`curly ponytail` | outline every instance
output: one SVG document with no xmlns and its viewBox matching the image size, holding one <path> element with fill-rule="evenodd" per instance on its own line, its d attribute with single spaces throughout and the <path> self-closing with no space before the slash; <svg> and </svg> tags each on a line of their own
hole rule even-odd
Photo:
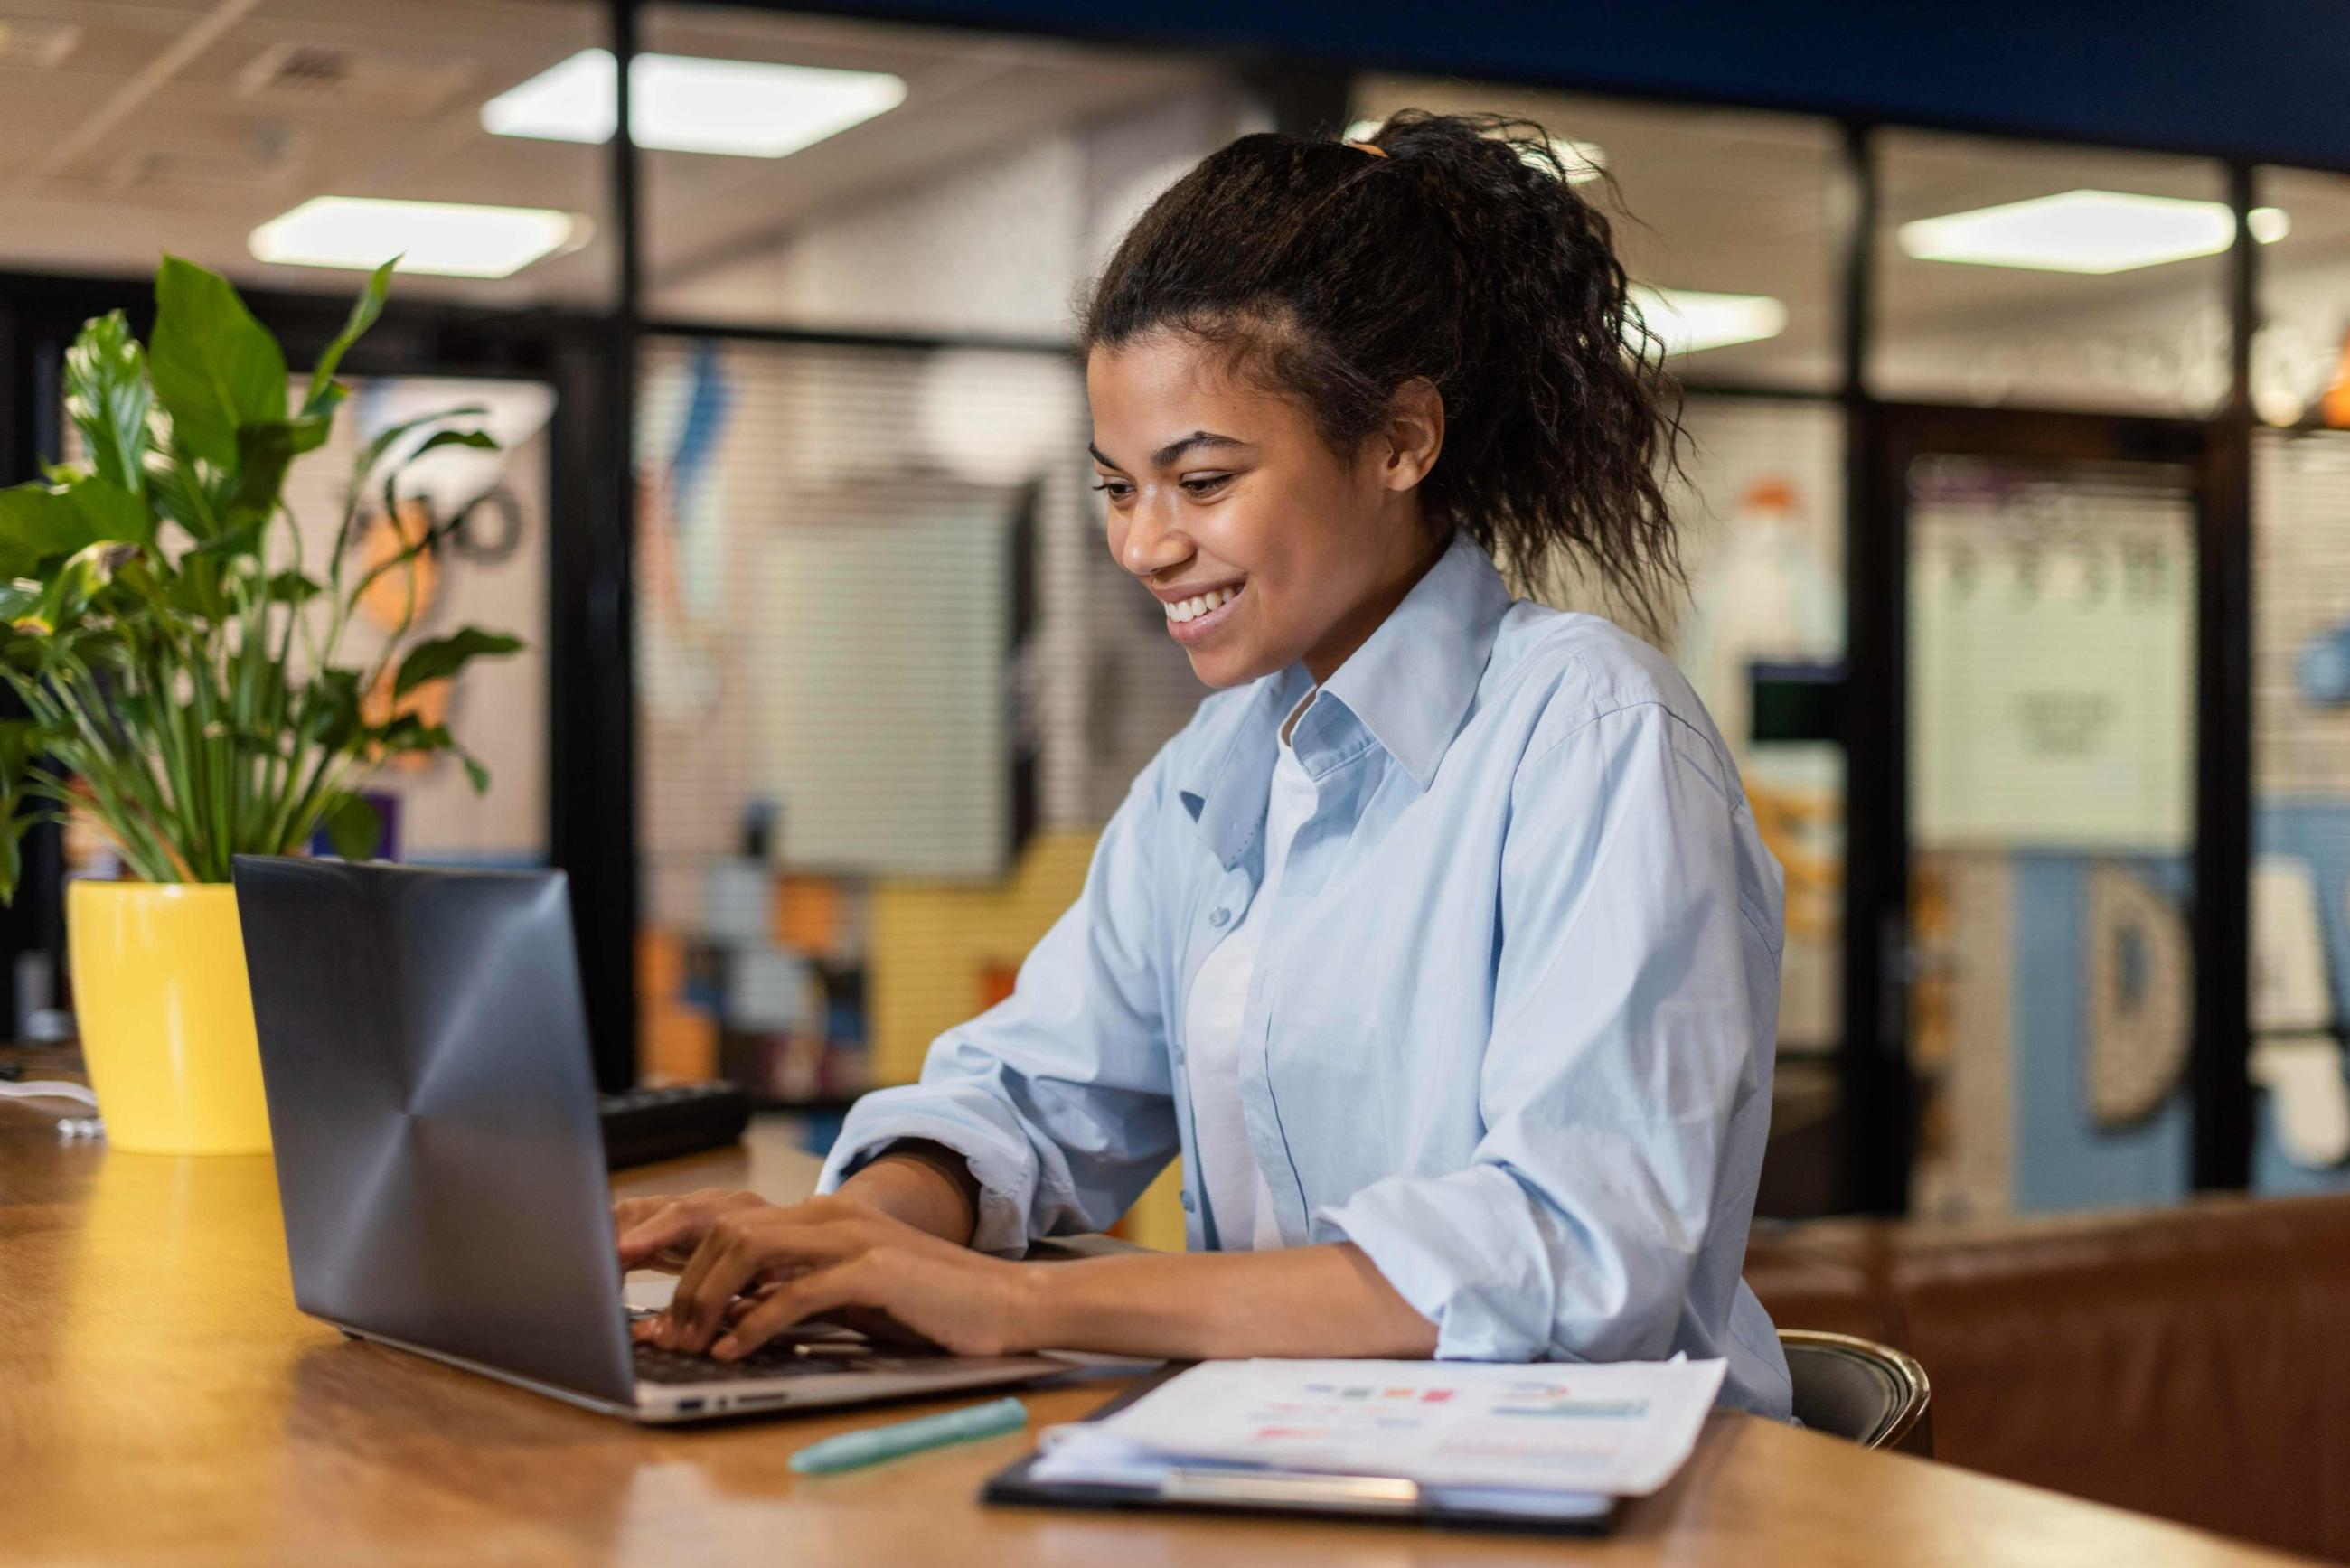
<svg viewBox="0 0 2350 1568">
<path fill-rule="evenodd" d="M 1225 349 L 1232 366 L 1261 386 L 1302 399 L 1334 451 L 1350 454 L 1382 421 L 1394 390 L 1417 375 L 1435 383 L 1447 411 L 1445 450 L 1420 488 L 1424 513 L 1437 527 L 1464 529 L 1523 584 L 1548 584 L 1579 570 L 1596 576 L 1650 629 L 1671 587 L 1684 582 L 1663 479 L 1679 465 L 1680 392 L 1662 366 L 1661 344 L 1631 303 L 1607 217 L 1575 191 L 1546 132 L 1527 119 L 1406 109 L 1388 118 L 1372 140 L 1389 155 L 1276 132 L 1244 136 L 1208 157 L 1154 201 L 1109 260 L 1082 314 L 1081 348 L 1113 348 L 1164 329 Z"/>
</svg>

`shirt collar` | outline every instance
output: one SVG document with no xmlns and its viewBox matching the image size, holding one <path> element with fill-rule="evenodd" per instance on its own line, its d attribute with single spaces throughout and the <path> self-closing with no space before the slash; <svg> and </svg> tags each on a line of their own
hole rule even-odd
<svg viewBox="0 0 2350 1568">
<path fill-rule="evenodd" d="M 1385 749 L 1423 791 L 1430 785 L 1478 690 L 1502 617 L 1513 599 L 1484 548 L 1458 532 L 1446 550 L 1359 649 L 1332 675 L 1291 736 L 1301 763 L 1316 778 L 1373 742 Z M 1263 824 L 1280 723 L 1313 684 L 1301 660 L 1257 682 L 1247 701 L 1234 705 L 1217 731 L 1202 738 L 1196 762 L 1178 786 L 1180 796 L 1224 867 L 1236 865 Z"/>
</svg>

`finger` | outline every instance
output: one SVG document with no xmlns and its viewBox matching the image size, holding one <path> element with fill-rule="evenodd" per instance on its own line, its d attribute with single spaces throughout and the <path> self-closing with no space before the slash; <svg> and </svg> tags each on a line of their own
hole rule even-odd
<svg viewBox="0 0 2350 1568">
<path fill-rule="evenodd" d="M 728 1213 L 715 1220 L 681 1274 L 668 1310 L 669 1324 L 660 1343 L 672 1349 L 702 1350 L 722 1327 L 725 1305 L 759 1278 L 784 1278 L 851 1256 L 864 1249 L 865 1240 L 794 1207 Z"/>
<path fill-rule="evenodd" d="M 754 1279 L 770 1262 L 789 1262 L 792 1226 L 780 1210 L 754 1215 L 726 1215 L 712 1223 L 685 1266 L 665 1314 L 667 1321 L 660 1343 L 671 1349 L 703 1350 L 719 1325 L 726 1303 Z"/>
<path fill-rule="evenodd" d="M 711 1216 L 686 1204 L 672 1202 L 638 1220 L 615 1239 L 622 1268 L 650 1266 L 663 1253 L 674 1249 L 689 1251 L 701 1241 L 711 1222 Z"/>
<path fill-rule="evenodd" d="M 747 1355 L 778 1334 L 815 1315 L 868 1303 L 872 1272 L 862 1256 L 857 1259 L 801 1275 L 779 1286 L 743 1314 L 711 1347 L 711 1355 L 723 1361 Z"/>
<path fill-rule="evenodd" d="M 657 1198 L 635 1198 L 614 1200 L 611 1210 L 616 1236 L 632 1228 L 672 1200 L 666 1196 Z"/>
<path fill-rule="evenodd" d="M 764 1201 L 746 1190 L 707 1188 L 682 1194 L 661 1194 L 615 1200 L 612 1206 L 617 1236 L 636 1229 L 668 1212 L 698 1217 L 704 1224 L 730 1208 L 763 1206 Z"/>
<path fill-rule="evenodd" d="M 774 1294 L 779 1282 L 771 1282 L 755 1285 L 741 1293 L 728 1303 L 725 1311 L 726 1321 L 730 1324 Z"/>
</svg>

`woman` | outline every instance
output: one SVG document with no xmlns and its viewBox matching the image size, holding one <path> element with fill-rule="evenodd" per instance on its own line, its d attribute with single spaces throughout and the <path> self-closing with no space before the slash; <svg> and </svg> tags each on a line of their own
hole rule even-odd
<svg viewBox="0 0 2350 1568">
<path fill-rule="evenodd" d="M 1679 579 L 1660 473 L 1680 433 L 1670 389 L 1635 317 L 1606 222 L 1572 189 L 1539 127 L 1409 111 L 1364 144 L 1253 134 L 1211 155 L 1153 203 L 1098 280 L 1083 324 L 1095 458 L 1113 556 L 1164 606 L 1169 630 L 1214 693 L 1143 771 L 1104 831 L 1081 896 L 1026 959 L 1011 998 L 933 1044 L 919 1084 L 871 1093 L 853 1109 L 812 1200 L 785 1207 L 723 1191 L 621 1203 L 615 1218 L 625 1263 L 682 1268 L 675 1303 L 644 1334 L 731 1359 L 806 1316 L 864 1310 L 968 1354 L 1050 1346 L 1182 1357 L 1729 1358 L 1725 1402 L 1785 1416 L 1787 1377 L 1771 1322 L 1739 1277 L 1767 1124 L 1781 937 L 1782 878 L 1752 825 L 1724 742 L 1670 663 L 1606 620 L 1512 601 L 1492 556 L 1530 576 L 1576 568 L 1642 607 Z M 1180 1150 L 1191 1251 L 1019 1267 L 1031 1238 L 1108 1226 Z"/>
</svg>

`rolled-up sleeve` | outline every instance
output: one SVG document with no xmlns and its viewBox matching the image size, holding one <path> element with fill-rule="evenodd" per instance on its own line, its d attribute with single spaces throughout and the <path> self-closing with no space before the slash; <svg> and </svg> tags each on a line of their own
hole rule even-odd
<svg viewBox="0 0 2350 1568">
<path fill-rule="evenodd" d="M 1017 1256 L 1035 1236 L 1107 1228 L 1122 1215 L 1174 1153 L 1178 1140 L 1160 1000 L 1151 849 L 1164 796 L 1165 750 L 1138 778 L 1096 845 L 1081 895 L 1025 957 L 1010 997 L 932 1043 L 918 1083 L 870 1092 L 853 1106 L 819 1178 L 818 1191 L 830 1191 L 893 1139 L 928 1138 L 962 1155 L 978 1185 L 980 1215 L 972 1245 L 983 1251 Z"/>
<path fill-rule="evenodd" d="M 1778 871 L 1737 820 L 1743 807 L 1734 775 L 1703 736 L 1658 703 L 1638 703 L 1596 716 L 1524 763 L 1514 784 L 1503 854 L 1492 1023 L 1478 1085 L 1482 1133 L 1469 1168 L 1446 1175 L 1400 1174 L 1376 1181 L 1315 1213 L 1317 1239 L 1340 1235 L 1360 1246 L 1401 1295 L 1439 1327 L 1438 1356 L 1497 1360 L 1659 1358 L 1666 1354 L 1687 1307 L 1693 1268 L 1714 1220 L 1735 1110 L 1764 1083 L 1777 986 L 1779 912 L 1742 902 L 1742 857 L 1762 855 L 1773 890 Z"/>
</svg>

